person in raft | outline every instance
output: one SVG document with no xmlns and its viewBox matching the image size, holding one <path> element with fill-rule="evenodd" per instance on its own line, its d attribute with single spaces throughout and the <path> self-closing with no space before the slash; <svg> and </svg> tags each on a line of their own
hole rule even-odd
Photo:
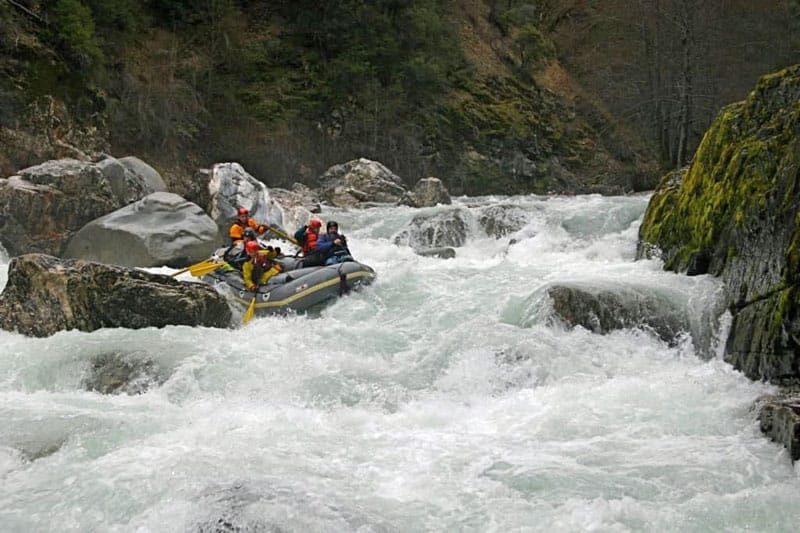
<svg viewBox="0 0 800 533">
<path fill-rule="evenodd" d="M 240 207 L 237 212 L 237 216 L 230 227 L 229 234 L 233 245 L 243 240 L 244 230 L 249 227 L 253 229 L 258 235 L 262 235 L 271 228 L 268 224 L 259 224 L 253 219 L 249 217 L 249 212 L 245 207 Z"/>
</svg>

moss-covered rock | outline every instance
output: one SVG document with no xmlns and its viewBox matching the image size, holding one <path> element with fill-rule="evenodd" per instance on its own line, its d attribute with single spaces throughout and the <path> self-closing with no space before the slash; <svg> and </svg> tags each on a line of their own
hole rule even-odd
<svg viewBox="0 0 800 533">
<path fill-rule="evenodd" d="M 666 269 L 685 272 L 698 253 L 708 259 L 708 272 L 723 278 L 735 322 L 728 341 L 726 359 L 752 378 L 781 382 L 800 379 L 800 326 L 798 322 L 800 241 L 800 64 L 762 78 L 746 100 L 724 108 L 706 133 L 691 165 L 682 176 L 669 176 L 663 179 L 651 200 L 640 229 L 640 256 L 653 244 L 662 251 Z"/>
</svg>

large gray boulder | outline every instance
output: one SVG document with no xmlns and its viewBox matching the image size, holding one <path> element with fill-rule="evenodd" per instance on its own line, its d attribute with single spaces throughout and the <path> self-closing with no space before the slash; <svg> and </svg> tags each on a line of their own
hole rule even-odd
<svg viewBox="0 0 800 533">
<path fill-rule="evenodd" d="M 166 192 L 155 192 L 140 200 L 90 222 L 74 235 L 65 250 L 64 256 L 130 267 L 152 267 L 165 265 L 178 268 L 195 263 L 208 257 L 219 245 L 221 241 L 216 223 L 198 206 L 174 194 Z"/>
<path fill-rule="evenodd" d="M 320 178 L 320 195 L 323 201 L 337 207 L 359 207 L 371 204 L 394 204 L 407 203 L 409 193 L 403 184 L 402 180 L 379 162 L 362 158 L 329 168 Z"/>
<path fill-rule="evenodd" d="M 52 160 L 23 170 L 7 179 L 0 179 L 0 241 L 10 255 L 14 256 L 34 251 L 60 256 L 71 236 L 87 223 L 118 208 L 122 205 L 110 186 L 102 171 L 95 164 L 73 159 Z"/>
<path fill-rule="evenodd" d="M 139 200 L 145 196 L 154 192 L 161 192 L 167 190 L 165 183 L 157 171 L 136 157 L 129 156 L 121 159 L 117 159 L 113 157 L 107 157 L 96 164 L 106 178 L 112 190 L 120 205 L 125 205 Z"/>
<path fill-rule="evenodd" d="M 7 283 L 0 297 L 0 328 L 32 336 L 45 337 L 62 330 L 75 329 L 88 332 L 107 327 L 139 328 L 177 325 L 227 327 L 231 325 L 231 311 L 224 297 L 205 284 L 178 281 L 169 276 L 91 262 L 67 259 L 63 260 L 43 254 L 27 254 L 15 258 L 10 262 Z"/>
<path fill-rule="evenodd" d="M 282 227 L 284 223 L 284 214 L 282 206 L 278 203 L 264 184 L 245 171 L 239 163 L 220 163 L 214 165 L 210 171 L 208 186 L 210 197 L 209 213 L 218 226 L 221 233 L 226 236 L 240 206 L 248 209 L 251 217 L 261 224 L 265 223 Z"/>
</svg>

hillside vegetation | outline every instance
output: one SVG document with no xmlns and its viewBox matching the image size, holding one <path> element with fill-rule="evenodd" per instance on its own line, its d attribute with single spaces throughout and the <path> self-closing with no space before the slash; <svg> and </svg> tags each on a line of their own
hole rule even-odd
<svg viewBox="0 0 800 533">
<path fill-rule="evenodd" d="M 296 181 L 311 184 L 329 166 L 362 156 L 383 162 L 410 184 L 430 174 L 442 178 L 452 192 L 468 194 L 538 192 L 554 189 L 618 191 L 649 188 L 661 170 L 656 163 L 676 164 L 659 155 L 659 139 L 642 124 L 628 119 L 598 80 L 596 88 L 582 67 L 588 45 L 568 42 L 562 30 L 582 21 L 604 17 L 591 2 L 445 0 L 271 0 L 149 0 L 57 0 L 52 2 L 0 0 L 0 169 L 3 175 L 50 157 L 136 154 L 157 166 L 178 192 L 196 167 L 220 161 L 238 161 L 267 184 L 287 186 Z M 683 131 L 683 153 L 691 152 L 691 132 Z M 571 62 L 583 85 L 561 66 Z"/>
</svg>

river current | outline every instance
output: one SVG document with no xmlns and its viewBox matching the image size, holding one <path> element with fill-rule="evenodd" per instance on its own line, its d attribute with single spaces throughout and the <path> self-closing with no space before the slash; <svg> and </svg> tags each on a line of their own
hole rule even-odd
<svg viewBox="0 0 800 533">
<path fill-rule="evenodd" d="M 260 317 L 235 330 L 177 327 L 137 330 L 105 329 L 89 333 L 71 331 L 40 339 L 0 331 L 0 532 L 94 531 L 113 532 L 242 531 L 276 532 L 795 531 L 800 521 L 800 476 L 785 450 L 760 434 L 753 403 L 772 387 L 748 380 L 721 359 L 721 344 L 730 320 L 718 310 L 720 282 L 708 276 L 687 277 L 663 271 L 658 260 L 635 261 L 637 232 L 649 197 L 456 197 L 453 205 L 420 210 L 402 207 L 323 211 L 323 219 L 337 219 L 355 257 L 377 269 L 375 284 L 341 299 L 314 316 Z M 600 335 L 579 327 L 570 329 L 553 319 L 546 288 L 559 284 L 656 294 L 684 316 L 689 328 L 676 342 L 667 343 L 643 327 Z M 421 257 L 394 239 L 418 215 L 437 215 L 459 208 L 467 222 L 466 241 L 453 259 Z M 111 357 L 145 367 L 139 394 L 101 394 L 86 385 L 99 359 Z M 513 205 L 523 229 L 499 239 L 487 236 L 479 222 L 482 213 L 497 205 Z M 0 286 L 5 286 L 9 259 L 1 257 Z"/>
</svg>

